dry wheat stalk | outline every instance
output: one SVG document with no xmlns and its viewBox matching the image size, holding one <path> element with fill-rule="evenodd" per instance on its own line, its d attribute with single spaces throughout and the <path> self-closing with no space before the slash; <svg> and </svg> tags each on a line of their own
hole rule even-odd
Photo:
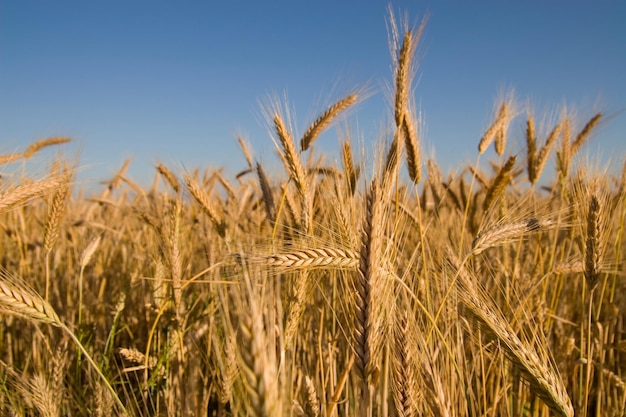
<svg viewBox="0 0 626 417">
<path fill-rule="evenodd" d="M 489 187 L 489 183 L 482 172 L 478 170 L 471 166 L 467 167 L 475 180 L 476 179 L 483 189 L 488 189 Z"/>
<path fill-rule="evenodd" d="M 238 373 L 237 354 L 237 341 L 235 336 L 233 335 L 224 337 L 223 346 L 225 359 L 218 358 L 220 366 L 220 389 L 218 394 L 221 404 L 226 405 L 232 398 L 232 388 Z M 212 343 L 217 344 L 217 339 L 214 338 Z"/>
<path fill-rule="evenodd" d="M 218 181 L 222 187 L 226 192 L 229 199 L 233 201 L 237 201 L 237 194 L 235 190 L 228 180 L 222 175 L 221 169 L 217 171 L 216 170 L 215 175 Z"/>
<path fill-rule="evenodd" d="M 276 132 L 283 149 L 283 153 L 280 156 L 290 176 L 293 180 L 297 191 L 301 198 L 301 207 L 302 231 L 310 234 L 312 225 L 311 218 L 312 213 L 311 198 L 308 191 L 309 185 L 309 180 L 304 169 L 299 156 L 296 150 L 292 136 L 287 129 L 280 115 L 276 114 L 273 119 Z"/>
<path fill-rule="evenodd" d="M 136 365 L 141 365 L 142 370 L 145 365 L 149 369 L 154 369 L 157 364 L 157 358 L 153 357 L 146 358 L 145 354 L 138 350 L 134 348 L 118 348 L 117 352 L 123 359 Z M 139 370 L 140 368 L 134 368 L 131 370 Z"/>
<path fill-rule="evenodd" d="M 538 176 L 536 168 L 537 164 L 537 148 L 535 126 L 534 120 L 531 114 L 527 119 L 526 137 L 527 153 L 527 164 L 528 178 L 532 185 L 535 183 Z"/>
<path fill-rule="evenodd" d="M 496 201 L 499 196 L 502 195 L 507 185 L 512 181 L 513 177 L 512 173 L 516 160 L 516 156 L 511 156 L 503 166 L 501 167 L 491 185 L 487 190 L 483 204 L 483 210 L 487 211 L 495 200 Z"/>
<path fill-rule="evenodd" d="M 293 296 L 294 300 L 290 305 L 284 333 L 285 346 L 285 350 L 291 349 L 296 339 L 297 333 L 300 323 L 302 317 L 308 302 L 313 296 L 315 288 L 315 282 L 311 277 L 308 269 L 304 268 L 300 273 L 295 283 L 294 295 Z"/>
<path fill-rule="evenodd" d="M 394 331 L 394 344 L 392 360 L 392 393 L 395 406 L 398 417 L 408 417 L 416 415 L 418 394 L 416 390 L 416 382 L 414 358 L 418 355 L 412 339 L 412 330 L 410 327 L 408 312 L 405 311 L 398 314 Z"/>
<path fill-rule="evenodd" d="M 382 183 L 384 187 L 388 189 L 391 182 L 396 176 L 398 168 L 400 155 L 402 151 L 400 137 L 401 132 L 400 130 L 396 130 L 392 141 L 387 151 L 385 163 L 382 178 Z"/>
<path fill-rule="evenodd" d="M 248 146 L 244 140 L 240 135 L 237 139 L 237 140 L 246 160 L 249 169 L 252 169 L 254 165 L 253 164 L 253 160 Z"/>
<path fill-rule="evenodd" d="M 587 219 L 585 257 L 585 266 L 584 275 L 590 290 L 594 290 L 598 283 L 601 266 L 601 261 L 603 248 L 602 247 L 601 227 L 600 227 L 602 216 L 600 203 L 597 196 L 594 193 L 590 198 Z"/>
<path fill-rule="evenodd" d="M 66 137 L 54 137 L 38 141 L 28 146 L 26 150 L 24 151 L 23 156 L 26 159 L 28 159 L 45 147 L 62 144 L 70 142 L 70 139 Z"/>
<path fill-rule="evenodd" d="M 530 345 L 519 338 L 510 325 L 490 299 L 486 296 L 476 280 L 458 261 L 453 254 L 449 254 L 449 258 L 454 270 L 458 273 L 461 299 L 468 309 L 470 314 L 485 326 L 488 331 L 498 340 L 506 355 L 522 372 L 529 384 L 531 389 L 552 411 L 565 417 L 573 417 L 574 411 L 566 389 L 558 373 L 549 360 L 542 360 L 535 349 Z"/>
<path fill-rule="evenodd" d="M 562 178 L 567 178 L 569 174 L 571 162 L 573 155 L 571 144 L 571 128 L 569 118 L 565 118 L 563 122 L 563 131 L 561 143 L 561 148 L 557 155 L 557 169 L 559 173 Z"/>
<path fill-rule="evenodd" d="M 21 184 L 4 192 L 0 197 L 0 213 L 21 205 L 54 189 L 56 189 L 63 183 L 64 179 L 62 176 L 57 176 L 27 184 Z"/>
<path fill-rule="evenodd" d="M 405 146 L 407 153 L 407 165 L 410 179 L 416 184 L 419 183 L 421 175 L 421 167 L 420 154 L 416 129 L 414 127 L 412 118 L 406 113 L 402 122 L 402 130 L 405 141 Z"/>
<path fill-rule="evenodd" d="M 180 224 L 182 205 L 180 200 L 176 198 L 173 208 L 170 210 L 166 219 L 168 227 L 165 238 L 169 256 L 168 259 L 170 266 L 172 293 L 176 309 L 177 318 L 179 321 L 183 319 L 185 308 L 182 296 L 182 262 L 180 250 Z"/>
<path fill-rule="evenodd" d="M 451 415 L 450 410 L 449 412 L 450 401 L 447 400 L 443 382 L 441 377 L 433 365 L 431 355 L 427 355 L 422 361 L 421 374 L 423 380 L 424 380 L 426 391 L 423 395 L 433 415 L 437 417 L 450 417 Z"/>
<path fill-rule="evenodd" d="M 306 151 L 320 134 L 326 129 L 337 115 L 351 106 L 357 101 L 358 95 L 353 93 L 338 101 L 332 105 L 316 119 L 306 131 L 302 137 L 300 143 L 301 151 Z"/>
<path fill-rule="evenodd" d="M 584 273 L 585 269 L 584 262 L 580 260 L 572 260 L 570 261 L 566 261 L 556 264 L 553 269 L 554 273 L 570 274 L 573 273 Z"/>
<path fill-rule="evenodd" d="M 193 197 L 203 210 L 213 225 L 215 229 L 222 238 L 224 238 L 226 234 L 226 225 L 223 219 L 219 216 L 215 210 L 208 194 L 202 189 L 201 189 L 196 180 L 185 174 L 184 179 L 187 188 Z"/>
<path fill-rule="evenodd" d="M 308 417 L 319 417 L 320 411 L 320 406 L 318 398 L 313 381 L 308 375 L 305 378 L 306 397 L 305 408 L 305 415 Z"/>
<path fill-rule="evenodd" d="M 532 184 L 535 184 L 542 172 L 544 168 L 548 158 L 549 153 L 552 147 L 556 141 L 562 131 L 564 125 L 563 121 L 556 125 L 547 137 L 545 145 L 540 150 L 536 160 L 534 177 L 533 178 Z"/>
<path fill-rule="evenodd" d="M 245 309 L 242 305 L 242 310 L 246 316 L 241 318 L 238 329 L 240 351 L 240 369 L 246 381 L 247 398 L 250 403 L 249 413 L 257 417 L 272 417 L 279 411 L 277 408 L 275 387 L 277 380 L 272 371 L 268 356 L 266 334 L 263 323 L 263 314 L 258 305 L 257 300 L 249 288 L 249 305 Z"/>
<path fill-rule="evenodd" d="M 491 247 L 505 243 L 511 240 L 525 235 L 531 233 L 539 231 L 548 230 L 556 224 L 554 221 L 544 219 L 530 218 L 529 219 L 517 222 L 511 222 L 497 225 L 486 229 L 479 232 L 472 242 L 472 253 L 477 254 Z"/>
<path fill-rule="evenodd" d="M 495 137 L 495 141 L 494 148 L 496 152 L 496 154 L 500 156 L 504 154 L 504 151 L 506 147 L 506 123 L 502 125 L 501 125 L 499 129 L 497 131 Z"/>
<path fill-rule="evenodd" d="M 275 115 L 274 120 L 274 124 L 276 131 L 278 137 L 283 149 L 283 156 L 287 171 L 294 181 L 296 188 L 301 196 L 306 195 L 308 182 L 307 179 L 306 174 L 295 148 L 292 136 L 287 129 L 280 115 Z"/>
<path fill-rule="evenodd" d="M 579 133 L 573 141 L 571 145 L 571 152 L 574 156 L 590 135 L 591 130 L 599 123 L 602 117 L 602 113 L 600 111 L 590 119 Z"/>
<path fill-rule="evenodd" d="M 10 154 L 0 155 L 0 165 L 10 163 L 23 158 L 23 154 L 21 153 L 12 153 L 14 154 Z"/>
<path fill-rule="evenodd" d="M 506 124 L 509 111 L 508 105 L 505 101 L 500 107 L 498 114 L 496 118 L 492 124 L 486 131 L 479 143 L 478 150 L 480 154 L 484 153 L 489 146 L 495 138 L 499 130 L 505 129 Z"/>
<path fill-rule="evenodd" d="M 372 329 L 379 324 L 374 323 L 372 291 L 375 286 L 382 268 L 382 257 L 383 217 L 380 187 L 375 179 L 371 184 L 367 193 L 365 214 L 362 229 L 359 268 L 355 283 L 356 291 L 356 307 L 354 327 L 355 348 L 356 356 L 355 365 L 358 375 L 361 380 L 362 410 L 368 408 L 369 396 L 369 374 L 374 371 L 372 345 Z"/>
<path fill-rule="evenodd" d="M 43 299 L 33 291 L 22 285 L 16 284 L 15 279 L 11 278 L 5 270 L 0 270 L 0 309 L 6 312 L 19 315 L 43 323 L 51 324 L 58 327 L 63 327 L 63 324 L 52 307 Z"/>
<path fill-rule="evenodd" d="M 75 344 L 81 351 L 94 370 L 106 385 L 107 388 L 111 393 L 122 411 L 126 414 L 126 409 L 117 394 L 99 368 L 75 334 L 62 322 L 51 305 L 38 294 L 15 276 L 13 276 L 4 269 L 0 267 L 0 311 L 6 313 L 20 316 L 34 321 L 38 323 L 50 324 L 63 330 L 66 335 L 70 337 Z"/>
<path fill-rule="evenodd" d="M 24 391 L 23 393 L 30 401 L 38 412 L 42 417 L 57 417 L 61 416 L 61 398 L 58 394 L 58 387 L 51 386 L 51 382 L 43 375 L 39 373 L 31 377 L 26 387 L 22 387 L 19 389 Z"/>
<path fill-rule="evenodd" d="M 358 254 L 350 250 L 336 249 L 332 249 L 328 248 L 324 249 L 307 249 L 291 252 L 274 254 L 262 257 L 254 256 L 248 258 L 248 263 L 259 263 L 268 266 L 291 270 L 304 269 L 355 269 L 359 264 L 359 259 Z"/>
<path fill-rule="evenodd" d="M 431 192 L 433 196 L 435 207 L 438 207 L 441 200 L 443 196 L 443 188 L 442 190 L 443 178 L 440 169 L 435 160 L 430 159 L 427 161 L 428 173 L 428 183 L 430 187 Z"/>
<path fill-rule="evenodd" d="M 354 195 L 356 190 L 357 182 L 359 174 L 359 168 L 354 166 L 351 146 L 349 141 L 347 140 L 343 142 L 342 153 L 343 169 L 347 184 L 350 195 Z"/>
<path fill-rule="evenodd" d="M 395 99 L 395 114 L 396 126 L 400 127 L 404 119 L 408 104 L 408 92 L 409 94 L 411 80 L 410 79 L 411 66 L 415 49 L 415 42 L 412 31 L 405 31 L 403 42 L 399 53 L 396 70 L 396 79 L 395 86 L 396 90 Z"/>
<path fill-rule="evenodd" d="M 54 244 L 58 236 L 58 234 L 61 218 L 65 209 L 65 203 L 70 191 L 70 175 L 68 170 L 62 177 L 62 181 L 56 190 L 52 199 L 49 209 L 48 216 L 44 233 L 44 247 L 47 252 L 51 251 Z"/>
<path fill-rule="evenodd" d="M 262 194 L 267 217 L 272 224 L 276 219 L 276 210 L 274 202 L 273 194 L 266 175 L 261 164 L 257 162 L 256 166 L 256 170 Z"/>
<path fill-rule="evenodd" d="M 180 192 L 180 185 L 174 174 L 163 164 L 159 162 L 157 165 L 157 172 L 161 175 L 177 194 Z"/>
<path fill-rule="evenodd" d="M 93 255 L 97 249 L 101 241 L 102 235 L 98 235 L 93 239 L 90 242 L 84 250 L 81 256 L 80 260 L 80 264 L 81 268 L 86 267 L 89 263 Z"/>
</svg>

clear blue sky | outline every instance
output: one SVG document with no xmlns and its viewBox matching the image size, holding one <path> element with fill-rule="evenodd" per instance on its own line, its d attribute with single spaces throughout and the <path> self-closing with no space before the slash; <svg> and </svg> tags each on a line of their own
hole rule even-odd
<svg viewBox="0 0 626 417">
<path fill-rule="evenodd" d="M 15 151 L 38 139 L 65 134 L 76 142 L 66 150 L 71 154 L 80 148 L 83 177 L 99 181 L 114 173 L 127 156 L 133 158 L 130 175 L 143 183 L 153 176 L 155 162 L 161 161 L 173 168 L 228 167 L 227 172 L 235 173 L 246 164 L 234 138 L 240 134 L 250 142 L 257 157 L 266 163 L 275 162 L 273 146 L 258 103 L 272 94 L 286 94 L 295 111 L 298 132 L 302 132 L 324 105 L 365 83 L 376 93 L 350 113 L 350 124 L 357 127 L 366 149 L 371 150 L 388 118 L 389 110 L 384 85 L 392 79 L 386 29 L 387 1 L 70 1 L 0 0 L 0 153 Z M 564 102 L 581 116 L 579 123 L 599 109 L 614 115 L 597 132 L 587 150 L 620 160 L 626 152 L 626 2 L 620 1 L 397 1 L 392 2 L 395 10 L 405 10 L 416 25 L 427 12 L 430 16 L 419 51 L 422 58 L 414 97 L 425 118 L 424 150 L 447 169 L 475 159 L 478 140 L 491 119 L 495 99 L 504 88 L 514 88 L 520 103 L 530 102 L 539 114 L 554 114 Z M 338 148 L 335 134 L 326 134 L 317 145 L 319 151 L 335 152 Z M 521 152 L 523 148 L 522 119 L 512 124 L 509 135 Z"/>
</svg>

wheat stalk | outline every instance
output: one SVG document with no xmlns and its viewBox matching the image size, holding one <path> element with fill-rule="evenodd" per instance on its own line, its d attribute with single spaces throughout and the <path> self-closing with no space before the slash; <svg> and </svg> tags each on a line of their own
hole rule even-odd
<svg viewBox="0 0 626 417">
<path fill-rule="evenodd" d="M 273 194 L 266 175 L 261 164 L 257 162 L 256 169 L 257 175 L 259 180 L 259 184 L 261 189 L 267 217 L 272 224 L 276 219 L 276 210 L 274 202 Z"/>
<path fill-rule="evenodd" d="M 532 185 L 535 183 L 538 176 L 537 173 L 537 147 L 536 138 L 535 125 L 533 117 L 530 114 L 527 119 L 526 137 L 527 151 L 527 166 L 528 178 Z"/>
<path fill-rule="evenodd" d="M 29 159 L 35 154 L 45 147 L 62 144 L 70 142 L 70 139 L 66 137 L 54 137 L 38 141 L 28 146 L 26 150 L 24 151 L 23 156 L 25 159 Z"/>
<path fill-rule="evenodd" d="M 254 165 L 253 164 L 253 160 L 248 146 L 244 140 L 240 135 L 237 139 L 239 145 L 243 153 L 247 163 L 249 169 L 252 169 Z"/>
<path fill-rule="evenodd" d="M 51 305 L 40 296 L 33 290 L 28 287 L 16 277 L 11 275 L 4 269 L 0 267 L 0 311 L 7 313 L 17 315 L 29 319 L 39 323 L 50 324 L 63 330 L 72 340 L 81 351 L 92 367 L 103 381 L 115 399 L 121 410 L 126 414 L 126 409 L 117 394 L 99 368 L 80 341 L 74 334 L 61 320 Z"/>
<path fill-rule="evenodd" d="M 310 269 L 355 269 L 359 263 L 359 258 L 357 253 L 349 250 L 326 248 L 316 248 L 284 253 L 279 253 L 261 257 L 257 256 L 252 256 L 247 258 L 249 263 L 260 264 L 271 267 L 275 267 L 287 270 Z"/>
<path fill-rule="evenodd" d="M 156 167 L 159 174 L 161 175 L 177 194 L 180 192 L 180 185 L 174 174 L 163 164 L 159 162 Z"/>
<path fill-rule="evenodd" d="M 320 406 L 318 398 L 313 381 L 308 375 L 305 377 L 306 399 L 305 406 L 305 410 L 307 417 L 319 417 L 320 411 Z"/>
<path fill-rule="evenodd" d="M 488 128 L 482 137 L 479 143 L 478 148 L 479 154 L 483 154 L 492 142 L 493 142 L 498 131 L 505 128 L 506 120 L 509 112 L 508 105 L 505 101 L 500 107 L 496 118 L 492 124 Z"/>
<path fill-rule="evenodd" d="M 523 236 L 527 234 L 550 229 L 557 224 L 551 220 L 535 218 L 529 218 L 529 219 L 517 222 L 513 222 L 501 224 L 488 228 L 479 232 L 472 242 L 472 253 L 477 254 L 491 247 L 497 246 L 519 237 Z"/>
<path fill-rule="evenodd" d="M 47 252 L 51 251 L 54 244 L 58 236 L 59 225 L 65 208 L 65 203 L 70 191 L 70 176 L 69 171 L 62 176 L 62 180 L 55 192 L 49 207 L 49 211 L 44 234 L 44 247 Z"/>
<path fill-rule="evenodd" d="M 337 115 L 356 103 L 358 95 L 355 93 L 349 95 L 333 104 L 314 121 L 305 132 L 300 142 L 301 151 L 306 151 L 320 134 L 326 129 Z"/>
<path fill-rule="evenodd" d="M 595 115 L 587 122 L 583 128 L 578 134 L 571 144 L 571 152 L 574 156 L 590 135 L 591 130 L 599 123 L 602 117 L 602 113 L 600 112 Z"/>
<path fill-rule="evenodd" d="M 418 354 L 411 336 L 411 332 L 415 330 L 410 327 L 409 316 L 407 310 L 396 315 L 396 323 L 394 333 L 394 345 L 392 361 L 392 370 L 393 374 L 392 383 L 392 393 L 395 406 L 398 417 L 409 417 L 417 414 L 417 400 L 415 368 L 414 359 Z"/>
<path fill-rule="evenodd" d="M 531 390 L 554 412 L 566 417 L 573 417 L 574 411 L 566 389 L 556 370 L 552 367 L 550 363 L 541 359 L 533 347 L 520 339 L 499 311 L 481 290 L 473 276 L 455 259 L 454 255 L 450 255 L 450 261 L 458 275 L 461 289 L 461 299 L 468 309 L 472 316 L 485 325 L 491 334 L 496 337 L 507 356 L 524 374 L 530 385 Z"/>
<path fill-rule="evenodd" d="M 516 156 L 511 156 L 503 166 L 501 167 L 491 185 L 487 190 L 483 204 L 483 210 L 487 211 L 495 200 L 501 195 L 502 195 L 506 187 L 512 180 L 512 173 L 516 160 Z"/>
<path fill-rule="evenodd" d="M 419 148 L 416 129 L 414 127 L 412 118 L 406 113 L 402 122 L 402 130 L 405 141 L 405 146 L 407 153 L 407 165 L 410 179 L 416 184 L 421 180 L 421 165 Z"/>
<path fill-rule="evenodd" d="M 590 197 L 587 219 L 585 255 L 585 264 L 584 275 L 590 290 L 596 289 L 599 279 L 602 253 L 601 221 L 601 207 L 597 196 L 595 194 Z"/>
<path fill-rule="evenodd" d="M 184 180 L 188 190 L 207 216 L 220 236 L 223 238 L 226 236 L 226 225 L 224 221 L 215 210 L 208 194 L 198 185 L 197 181 L 188 175 L 184 175 Z"/>
<path fill-rule="evenodd" d="M 23 158 L 23 154 L 21 153 L 15 153 L 11 154 L 8 154 L 0 155 L 0 165 L 10 163 Z"/>
<path fill-rule="evenodd" d="M 311 200 L 308 191 L 309 185 L 309 181 L 294 144 L 293 139 L 286 127 L 281 116 L 277 113 L 273 119 L 276 132 L 283 149 L 283 153 L 280 156 L 290 176 L 293 180 L 297 191 L 301 198 L 301 202 L 302 228 L 304 232 L 311 232 L 312 223 L 311 222 Z"/>
<path fill-rule="evenodd" d="M 62 176 L 56 176 L 28 184 L 21 184 L 4 192 L 0 197 L 0 213 L 7 211 L 15 207 L 20 206 L 32 199 L 43 195 L 51 190 L 56 189 L 63 183 L 64 179 Z"/>
<path fill-rule="evenodd" d="M 350 195 L 354 195 L 356 189 L 359 172 L 358 167 L 355 167 L 353 162 L 352 149 L 349 141 L 347 140 L 343 142 L 342 151 L 343 170 L 345 175 L 348 188 Z"/>
<path fill-rule="evenodd" d="M 531 181 L 532 184 L 535 184 L 542 172 L 548 159 L 549 152 L 559 136 L 563 129 L 564 122 L 559 122 L 553 129 L 547 137 L 545 145 L 540 150 L 536 160 L 534 177 Z"/>
</svg>

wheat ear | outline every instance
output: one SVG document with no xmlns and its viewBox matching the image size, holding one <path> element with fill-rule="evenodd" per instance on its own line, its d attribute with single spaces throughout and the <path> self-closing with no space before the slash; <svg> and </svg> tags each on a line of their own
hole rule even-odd
<svg viewBox="0 0 626 417">
<path fill-rule="evenodd" d="M 548 159 L 549 153 L 554 144 L 563 130 L 564 122 L 559 122 L 553 129 L 549 134 L 546 140 L 545 144 L 541 149 L 537 157 L 535 169 L 534 181 L 531 181 L 531 183 L 535 184 L 542 172 Z"/>
<path fill-rule="evenodd" d="M 38 141 L 28 146 L 26 150 L 24 151 L 23 155 L 25 159 L 28 159 L 45 147 L 62 144 L 70 142 L 70 139 L 66 137 L 54 137 Z"/>
<path fill-rule="evenodd" d="M 404 311 L 397 316 L 397 320 L 394 331 L 394 344 L 392 360 L 392 393 L 395 406 L 398 417 L 408 417 L 416 415 L 417 407 L 417 400 L 415 368 L 414 358 L 418 352 L 413 341 L 412 336 L 408 312 Z"/>
<path fill-rule="evenodd" d="M 260 162 L 255 165 L 259 183 L 261 189 L 267 217 L 272 224 L 276 221 L 276 210 L 272 191 L 268 180 L 264 170 Z"/>
<path fill-rule="evenodd" d="M 253 160 L 248 146 L 244 140 L 240 135 L 237 139 L 239 145 L 243 153 L 249 168 L 250 169 L 252 169 L 254 165 L 253 164 Z"/>
<path fill-rule="evenodd" d="M 359 268 L 356 281 L 356 310 L 354 328 L 356 360 L 355 365 L 358 375 L 361 379 L 362 410 L 367 409 L 369 401 L 369 373 L 373 371 L 371 343 L 373 322 L 372 305 L 372 290 L 382 266 L 382 239 L 383 217 L 379 183 L 373 180 L 366 196 L 366 207 L 362 230 Z"/>
<path fill-rule="evenodd" d="M 351 94 L 331 105 L 325 112 L 324 112 L 311 124 L 302 137 L 300 145 L 302 151 L 306 151 L 320 134 L 326 129 L 337 115 L 351 106 L 357 101 L 358 95 L 356 94 Z"/>
<path fill-rule="evenodd" d="M 319 417 L 320 411 L 320 406 L 318 397 L 315 388 L 314 384 L 312 379 L 307 375 L 305 378 L 306 398 L 305 407 L 305 412 L 307 417 Z"/>
<path fill-rule="evenodd" d="M 505 223 L 491 227 L 479 232 L 472 242 L 472 253 L 477 254 L 491 247 L 497 246 L 516 238 L 526 235 L 526 234 L 550 229 L 555 225 L 554 221 L 536 218 L 529 218 L 529 219 L 517 222 Z"/>
<path fill-rule="evenodd" d="M 166 181 L 178 195 L 180 191 L 180 185 L 174 174 L 163 164 L 159 162 L 156 167 L 158 172 Z"/>
<path fill-rule="evenodd" d="M 407 165 L 410 179 L 416 184 L 421 180 L 421 167 L 420 154 L 418 142 L 417 132 L 412 119 L 407 112 L 404 116 L 402 123 L 402 130 L 405 141 L 405 146 L 407 153 Z"/>
<path fill-rule="evenodd" d="M 587 219 L 585 258 L 585 264 L 584 275 L 589 289 L 592 290 L 597 286 L 599 279 L 601 263 L 602 246 L 601 243 L 601 207 L 597 195 L 591 195 L 588 208 Z"/>
<path fill-rule="evenodd" d="M 54 189 L 58 189 L 64 180 L 63 176 L 57 176 L 28 184 L 22 184 L 6 191 L 0 195 L 0 213 L 4 212 L 21 205 Z"/>
<path fill-rule="evenodd" d="M 343 142 L 342 153 L 343 169 L 347 184 L 350 195 L 354 195 L 356 190 L 357 182 L 359 174 L 359 168 L 354 166 L 351 143 L 347 140 Z"/>
<path fill-rule="evenodd" d="M 15 153 L 11 154 L 8 154 L 0 155 L 0 165 L 10 163 L 23 158 L 23 154 L 21 153 Z"/>
<path fill-rule="evenodd" d="M 0 311 L 11 314 L 15 314 L 39 323 L 50 324 L 63 330 L 72 340 L 81 351 L 92 367 L 103 381 L 113 396 L 122 411 L 127 414 L 126 409 L 117 394 L 99 368 L 80 341 L 74 334 L 61 320 L 51 305 L 47 302 L 33 290 L 28 287 L 16 277 L 12 276 L 4 269 L 0 269 Z"/>
<path fill-rule="evenodd" d="M 278 114 L 274 116 L 274 124 L 277 135 L 283 149 L 283 153 L 281 157 L 290 176 L 293 180 L 297 191 L 301 198 L 302 214 L 302 228 L 304 232 L 311 232 L 311 203 L 308 191 L 308 178 L 295 147 L 292 135 L 287 129 L 281 116 Z"/>
<path fill-rule="evenodd" d="M 508 105 L 505 101 L 500 107 L 498 114 L 496 118 L 486 131 L 482 137 L 479 143 L 478 148 L 479 154 L 483 154 L 492 142 L 493 142 L 498 131 L 504 128 L 506 122 L 506 118 L 508 114 Z"/>
<path fill-rule="evenodd" d="M 536 167 L 537 165 L 537 147 L 536 138 L 535 125 L 533 117 L 530 114 L 527 119 L 526 137 L 527 153 L 527 168 L 528 178 L 532 185 L 535 183 L 538 176 Z"/>
<path fill-rule="evenodd" d="M 212 204 L 209 196 L 198 184 L 196 180 L 185 174 L 184 179 L 187 188 L 193 197 L 203 210 L 213 225 L 215 229 L 223 239 L 226 235 L 226 225 L 224 221 L 215 210 Z"/>
<path fill-rule="evenodd" d="M 572 143 L 571 148 L 572 155 L 576 154 L 580 148 L 588 138 L 592 129 L 599 123 L 602 117 L 602 113 L 600 111 L 590 119 L 583 128 L 578 134 Z"/>
<path fill-rule="evenodd" d="M 355 269 L 359 264 L 359 258 L 356 252 L 349 250 L 327 248 L 329 249 L 317 249 L 314 248 L 284 253 L 279 253 L 261 257 L 248 257 L 247 262 L 253 264 L 260 264 L 287 270 L 312 269 Z"/>
<path fill-rule="evenodd" d="M 487 190 L 483 204 L 483 210 L 487 211 L 494 201 L 501 195 L 502 195 L 506 187 L 512 180 L 512 173 L 516 160 L 516 156 L 511 156 L 503 166 L 501 167 L 491 185 Z"/>
<path fill-rule="evenodd" d="M 566 389 L 556 370 L 552 367 L 549 361 L 542 360 L 533 347 L 520 339 L 497 308 L 487 297 L 478 285 L 475 279 L 455 258 L 451 262 L 459 275 L 459 284 L 461 288 L 461 299 L 468 309 L 469 313 L 485 326 L 488 331 L 498 340 L 508 358 L 522 371 L 530 385 L 530 389 L 554 412 L 565 417 L 573 417 L 574 411 Z"/>
</svg>

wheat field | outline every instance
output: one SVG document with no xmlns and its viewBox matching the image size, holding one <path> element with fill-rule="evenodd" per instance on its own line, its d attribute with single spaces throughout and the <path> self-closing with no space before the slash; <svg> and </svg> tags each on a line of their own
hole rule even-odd
<svg viewBox="0 0 626 417">
<path fill-rule="evenodd" d="M 394 75 L 391 130 L 375 145 L 381 160 L 363 160 L 347 132 L 338 135 L 338 163 L 328 163 L 315 152 L 315 140 L 367 97 L 366 91 L 357 88 L 324 110 L 295 138 L 292 121 L 279 104 L 265 110 L 284 174 L 258 163 L 245 140 L 238 138 L 246 163 L 233 179 L 212 168 L 178 172 L 157 163 L 152 187 L 141 187 L 127 175 L 128 162 L 99 190 L 88 194 L 76 188 L 77 164 L 62 157 L 52 157 L 45 177 L 28 175 L 28 160 L 70 140 L 55 137 L 36 142 L 20 153 L 0 155 L 0 164 L 16 174 L 2 179 L 0 194 L 0 414 L 10 416 L 405 416 L 622 416 L 626 411 L 626 289 L 623 262 L 626 258 L 626 162 L 619 173 L 604 172 L 586 161 L 581 151 L 604 118 L 600 112 L 580 121 L 564 108 L 554 120 L 518 107 L 511 96 L 496 104 L 493 122 L 477 140 L 476 162 L 445 175 L 435 160 L 422 158 L 421 127 L 412 97 L 416 47 L 423 27 L 407 28 L 390 16 Z M 512 135 L 525 138 L 521 150 L 512 146 Z"/>
</svg>

